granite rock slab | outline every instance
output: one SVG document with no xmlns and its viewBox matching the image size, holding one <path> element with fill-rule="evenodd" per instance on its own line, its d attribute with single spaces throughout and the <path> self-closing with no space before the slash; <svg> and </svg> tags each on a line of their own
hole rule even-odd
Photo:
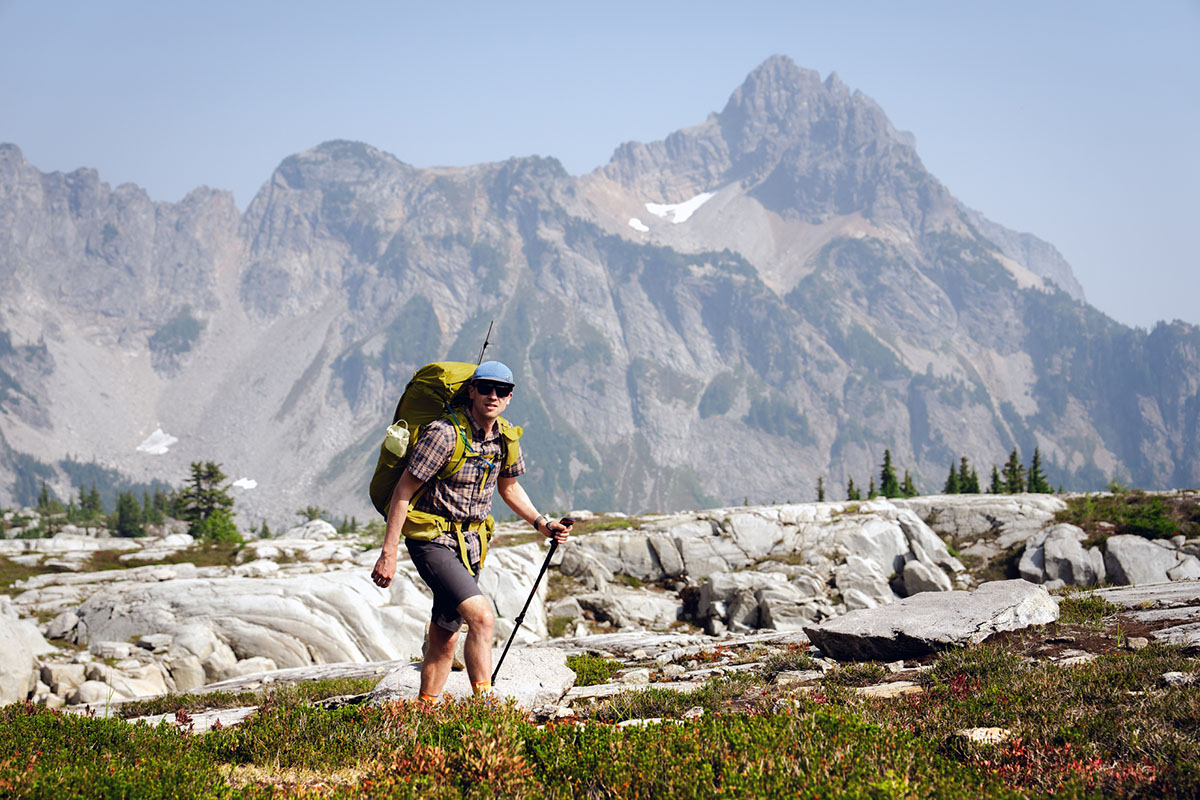
<svg viewBox="0 0 1200 800">
<path fill-rule="evenodd" d="M 893 660 L 914 657 L 983 641 L 995 633 L 1053 622 L 1058 619 L 1058 606 L 1044 588 L 1021 580 L 986 582 L 973 592 L 958 591 L 921 593 L 887 605 L 853 611 L 819 625 L 804 627 L 805 634 L 829 657 L 839 660 Z"/>
</svg>

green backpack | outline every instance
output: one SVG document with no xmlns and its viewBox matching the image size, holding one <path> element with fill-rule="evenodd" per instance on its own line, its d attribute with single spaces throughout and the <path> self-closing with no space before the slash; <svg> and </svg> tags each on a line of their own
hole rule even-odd
<svg viewBox="0 0 1200 800">
<path fill-rule="evenodd" d="M 470 447 L 471 435 L 465 411 L 455 407 L 455 402 L 474 373 L 476 365 L 464 362 L 433 362 L 416 370 L 404 390 L 393 416 L 393 423 L 386 431 L 369 491 L 373 505 L 386 520 L 393 491 L 407 465 L 413 449 L 423 428 L 431 422 L 444 417 L 452 421 L 458 433 L 453 454 L 435 479 L 440 480 L 457 473 L 469 457 L 485 458 L 490 469 L 496 465 Z M 502 470 L 515 464 L 519 456 L 519 439 L 523 432 L 521 427 L 512 425 L 503 418 L 497 418 L 504 447 Z M 427 487 L 422 487 L 411 501 L 410 506 Z"/>
</svg>

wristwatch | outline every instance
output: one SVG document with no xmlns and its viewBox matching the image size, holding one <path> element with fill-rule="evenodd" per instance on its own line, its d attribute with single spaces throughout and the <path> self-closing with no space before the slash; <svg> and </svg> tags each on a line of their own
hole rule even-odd
<svg viewBox="0 0 1200 800">
<path fill-rule="evenodd" d="M 540 530 L 540 525 L 544 522 L 548 523 L 549 519 L 549 516 L 545 514 L 540 514 L 535 520 L 533 524 L 535 530 Z"/>
</svg>

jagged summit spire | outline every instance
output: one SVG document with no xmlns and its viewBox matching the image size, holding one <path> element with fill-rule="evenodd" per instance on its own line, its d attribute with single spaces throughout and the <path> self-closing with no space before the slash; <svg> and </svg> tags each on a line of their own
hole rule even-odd
<svg viewBox="0 0 1200 800">
<path fill-rule="evenodd" d="M 787 116 L 802 99 L 823 89 L 818 72 L 799 68 L 791 58 L 781 55 L 773 55 L 750 73 L 742 84 L 734 91 L 721 115 L 731 115 L 736 117 L 751 118 L 759 116 Z"/>
</svg>

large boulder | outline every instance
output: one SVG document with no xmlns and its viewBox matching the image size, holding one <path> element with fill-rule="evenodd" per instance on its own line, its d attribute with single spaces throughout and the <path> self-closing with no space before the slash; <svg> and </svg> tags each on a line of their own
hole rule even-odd
<svg viewBox="0 0 1200 800">
<path fill-rule="evenodd" d="M 736 629 L 758 627 L 759 621 L 759 605 L 758 592 L 766 587 L 787 585 L 787 576 L 780 573 L 741 572 L 733 573 L 718 572 L 706 577 L 700 584 L 696 609 L 696 617 L 702 623 L 710 619 L 719 619 L 725 624 Z"/>
<path fill-rule="evenodd" d="M 605 565 L 603 561 L 590 551 L 569 541 L 560 552 L 559 569 L 563 575 L 578 579 L 584 586 L 597 591 L 603 591 L 615 577 L 613 571 Z"/>
<path fill-rule="evenodd" d="M 821 624 L 803 628 L 811 641 L 830 657 L 840 660 L 893 660 L 913 657 L 982 641 L 995 633 L 1053 622 L 1058 618 L 1058 606 L 1044 588 L 1018 579 L 983 584 L 973 592 L 960 591 L 921 593 L 888 605 L 854 611 Z"/>
<path fill-rule="evenodd" d="M 667 576 L 648 536 L 643 533 L 608 533 L 582 536 L 568 542 L 566 548 L 583 550 L 610 572 L 625 574 L 643 581 L 655 581 Z"/>
<path fill-rule="evenodd" d="M 132 669 L 124 670 L 99 663 L 87 664 L 86 673 L 87 681 L 83 684 L 100 682 L 110 687 L 121 697 L 125 698 L 158 696 L 167 693 L 169 688 L 162 670 L 157 664 L 148 664 Z M 74 702 L 95 702 L 92 700 L 80 700 Z"/>
<path fill-rule="evenodd" d="M 949 576 L 936 565 L 920 558 L 913 558 L 905 563 L 901 577 L 906 596 L 910 596 L 923 592 L 949 591 L 953 588 Z"/>
<path fill-rule="evenodd" d="M 1104 583 L 1107 575 L 1103 554 L 1095 547 L 1085 549 L 1083 543 L 1088 535 L 1076 526 L 1064 523 L 1046 529 L 1030 537 L 1018 566 L 1021 577 L 1030 582 L 1045 584 L 1050 588 L 1058 588 L 1064 586 L 1092 586 Z"/>
<path fill-rule="evenodd" d="M 813 597 L 792 582 L 765 585 L 755 592 L 758 608 L 759 627 L 770 630 L 789 631 L 800 631 L 805 626 L 832 615 L 832 610 L 827 602 L 815 602 Z"/>
<path fill-rule="evenodd" d="M 1168 542 L 1151 541 L 1135 535 L 1118 535 L 1107 538 L 1104 563 L 1110 582 L 1117 585 L 1136 585 L 1165 582 L 1173 579 L 1172 571 L 1185 578 L 1187 568 L 1200 565 L 1200 559 L 1180 551 Z"/>
<path fill-rule="evenodd" d="M 733 542 L 752 560 L 764 557 L 776 549 L 785 540 L 784 531 L 778 523 L 759 514 L 739 512 L 730 515 L 725 521 L 724 527 L 728 532 Z"/>
<path fill-rule="evenodd" d="M 683 607 L 676 596 L 645 590 L 611 588 L 604 592 L 579 595 L 575 598 L 582 609 L 591 612 L 598 620 L 608 622 L 619 628 L 636 627 L 662 628 L 669 626 L 678 619 Z"/>
<path fill-rule="evenodd" d="M 277 538 L 282 539 L 315 540 L 322 541 L 339 538 L 338 530 L 327 521 L 320 519 L 313 519 L 303 524 L 289 529 Z"/>
<path fill-rule="evenodd" d="M 25 700 L 35 688 L 37 681 L 33 652 L 23 627 L 26 623 L 0 613 L 0 706 Z"/>
<path fill-rule="evenodd" d="M 884 573 L 877 559 L 849 555 L 843 565 L 839 566 L 835 572 L 835 583 L 847 608 L 851 610 L 873 608 L 880 605 L 892 603 L 897 598 L 890 586 L 889 575 Z"/>
<path fill-rule="evenodd" d="M 839 554 L 847 559 L 856 558 L 873 562 L 877 571 L 885 577 L 899 573 L 903 568 L 910 547 L 903 530 L 896 521 L 878 516 L 850 515 L 834 523 L 832 527 L 836 530 L 835 541 Z"/>
</svg>

